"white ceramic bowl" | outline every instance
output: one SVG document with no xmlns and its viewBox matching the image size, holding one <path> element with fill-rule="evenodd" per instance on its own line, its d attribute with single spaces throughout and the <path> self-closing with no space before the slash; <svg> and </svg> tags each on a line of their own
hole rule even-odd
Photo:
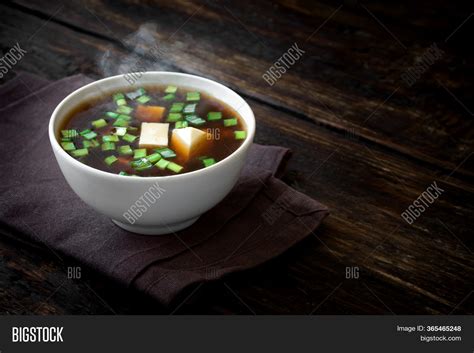
<svg viewBox="0 0 474 353">
<path fill-rule="evenodd" d="M 82 200 L 97 211 L 111 218 L 119 226 L 131 232 L 150 235 L 171 233 L 185 228 L 194 223 L 202 214 L 210 209 L 223 199 L 235 185 L 253 139 L 255 131 L 255 117 L 249 105 L 234 91 L 214 81 L 193 75 L 169 72 L 145 72 L 127 77 L 141 77 L 132 87 L 123 74 L 99 80 L 85 86 L 68 95 L 56 108 L 51 117 L 49 127 L 49 136 L 52 148 L 61 170 L 69 185 Z M 190 88 L 207 93 L 226 103 L 240 114 L 246 124 L 247 138 L 236 151 L 223 160 L 209 167 L 191 172 L 169 176 L 153 177 L 136 177 L 122 176 L 95 169 L 76 160 L 63 150 L 57 140 L 64 119 L 70 111 L 82 102 L 100 95 L 123 89 L 129 90 L 143 86 L 169 84 Z"/>
</svg>

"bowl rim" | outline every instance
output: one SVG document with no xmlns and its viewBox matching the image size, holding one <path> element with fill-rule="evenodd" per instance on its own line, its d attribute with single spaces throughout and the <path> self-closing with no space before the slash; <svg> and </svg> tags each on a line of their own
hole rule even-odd
<svg viewBox="0 0 474 353">
<path fill-rule="evenodd" d="M 54 150 L 79 168 L 83 168 L 91 172 L 105 177 L 122 178 L 121 180 L 136 180 L 139 182 L 164 180 L 171 179 L 188 178 L 193 175 L 208 173 L 217 168 L 221 168 L 228 164 L 230 160 L 249 147 L 253 140 L 255 134 L 256 124 L 254 113 L 246 100 L 233 90 L 223 84 L 207 78 L 195 75 L 177 72 L 163 71 L 148 71 L 139 73 L 142 75 L 156 75 L 190 77 L 219 86 L 221 88 L 235 95 L 244 102 L 240 108 L 248 107 L 249 112 L 248 119 L 242 117 L 245 123 L 247 131 L 247 136 L 243 143 L 238 148 L 225 158 L 210 166 L 181 174 L 162 176 L 133 177 L 116 174 L 98 169 L 90 166 L 75 159 L 62 148 L 59 143 L 56 136 L 54 126 L 57 119 L 59 110 L 68 104 L 72 97 L 95 86 L 108 81 L 116 80 L 125 76 L 125 74 L 116 75 L 96 80 L 75 90 L 62 99 L 56 107 L 51 115 L 48 127 L 50 142 Z M 222 100 L 224 103 L 228 104 L 226 101 Z"/>
</svg>

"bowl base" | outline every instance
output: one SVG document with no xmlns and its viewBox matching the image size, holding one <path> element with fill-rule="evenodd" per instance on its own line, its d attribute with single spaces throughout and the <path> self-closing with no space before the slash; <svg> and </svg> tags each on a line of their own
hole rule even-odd
<svg viewBox="0 0 474 353">
<path fill-rule="evenodd" d="M 122 222 L 112 219 L 112 220 L 116 225 L 125 230 L 131 232 L 144 235 L 161 235 L 168 234 L 179 231 L 188 227 L 198 220 L 198 217 L 192 219 L 177 223 L 163 225 L 151 226 L 146 226 L 134 225 L 127 223 Z"/>
</svg>

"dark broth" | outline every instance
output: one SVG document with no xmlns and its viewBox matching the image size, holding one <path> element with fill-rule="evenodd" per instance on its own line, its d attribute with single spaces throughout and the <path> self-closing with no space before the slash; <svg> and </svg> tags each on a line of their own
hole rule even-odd
<svg viewBox="0 0 474 353">
<path fill-rule="evenodd" d="M 151 87 L 144 87 L 145 95 L 152 99 L 141 105 L 148 106 L 160 106 L 165 108 L 165 113 L 159 123 L 168 123 L 167 119 L 172 103 L 181 102 L 185 105 L 197 103 L 196 110 L 194 114 L 206 122 L 196 126 L 188 120 L 187 125 L 206 132 L 206 141 L 199 150 L 199 154 L 187 159 L 174 150 L 171 144 L 172 132 L 176 126 L 174 122 L 169 122 L 168 139 L 168 147 L 176 153 L 176 157 L 160 158 L 183 167 L 178 171 L 166 168 L 161 170 L 153 163 L 153 167 L 142 170 L 133 167 L 133 162 L 137 160 L 133 155 L 120 155 L 118 147 L 128 145 L 132 150 L 139 149 L 139 141 L 142 120 L 137 119 L 136 108 L 140 103 L 125 96 L 127 106 L 134 109 L 127 115 L 132 118 L 128 121 L 129 127 L 126 132 L 139 138 L 132 142 L 124 141 L 120 135 L 115 143 L 115 150 L 102 151 L 103 135 L 113 135 L 117 132 L 114 123 L 118 120 L 105 114 L 109 112 L 116 112 L 119 107 L 113 99 L 115 93 L 127 94 L 134 90 L 124 90 L 111 93 L 95 99 L 86 101 L 68 113 L 61 130 L 75 130 L 79 133 L 89 129 L 98 134 L 93 140 L 97 141 L 99 145 L 95 147 L 89 147 L 85 156 L 75 157 L 73 151 L 67 151 L 75 158 L 85 164 L 97 169 L 115 174 L 143 176 L 158 176 L 175 175 L 197 170 L 206 167 L 202 159 L 213 159 L 216 164 L 234 152 L 242 144 L 246 137 L 246 129 L 242 119 L 236 111 L 218 99 L 201 92 L 199 102 L 186 102 L 187 92 L 196 92 L 196 90 L 178 87 L 173 100 L 164 100 L 166 86 L 153 86 Z M 60 131 L 58 139 L 60 143 L 73 142 L 76 150 L 84 148 L 83 143 L 88 140 L 80 135 L 64 137 Z M 221 112 L 222 116 L 219 120 L 208 121 L 208 112 Z M 92 122 L 99 119 L 104 119 L 108 125 L 94 129 Z M 234 118 L 238 121 L 235 126 L 224 126 L 224 120 Z M 114 156 L 118 159 L 109 165 L 105 161 L 106 157 Z M 159 147 L 147 148 L 147 156 L 152 155 Z M 188 114 L 181 112 L 182 117 L 181 121 L 187 121 Z"/>
</svg>

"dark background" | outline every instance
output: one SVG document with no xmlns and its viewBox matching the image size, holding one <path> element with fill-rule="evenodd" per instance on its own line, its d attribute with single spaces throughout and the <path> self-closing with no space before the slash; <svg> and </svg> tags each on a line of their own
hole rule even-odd
<svg viewBox="0 0 474 353">
<path fill-rule="evenodd" d="M 13 78 L 20 69 L 53 80 L 80 73 L 96 78 L 127 72 L 138 57 L 143 68 L 192 73 L 222 82 L 242 95 L 254 110 L 257 120 L 256 142 L 290 147 L 294 153 L 284 181 L 330 207 L 331 213 L 321 228 L 284 255 L 256 269 L 230 276 L 223 281 L 202 285 L 186 293 L 167 309 L 141 294 L 128 290 L 82 267 L 81 279 L 67 279 L 67 266 L 81 266 L 70 259 L 60 258 L 39 244 L 25 244 L 14 234 L 0 235 L 0 311 L 5 314 L 136 314 L 140 313 L 345 314 L 468 314 L 474 313 L 472 238 L 474 189 L 473 178 L 473 86 L 472 36 L 474 24 L 472 5 L 441 1 L 366 2 L 244 1 L 173 1 L 158 2 L 76 1 L 63 2 L 17 1 L 0 4 L 0 46 L 3 56 L 17 41 L 28 53 L 0 82 Z M 434 180 L 446 192 L 410 226 L 399 216 Z M 306 53 L 271 87 L 261 76 L 295 41 Z M 445 54 L 428 68 L 411 87 L 401 77 L 434 42 Z M 142 37 L 128 37 L 146 23 L 154 23 Z M 149 45 L 158 45 L 164 54 L 157 58 L 149 56 Z M 358 278 L 346 278 L 347 267 L 359 273 Z"/>
</svg>

